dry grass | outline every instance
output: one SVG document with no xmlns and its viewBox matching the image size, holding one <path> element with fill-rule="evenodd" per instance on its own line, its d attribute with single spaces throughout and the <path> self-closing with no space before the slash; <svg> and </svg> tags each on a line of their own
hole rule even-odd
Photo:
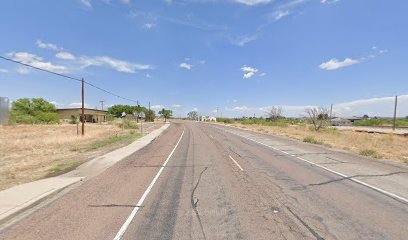
<svg viewBox="0 0 408 240">
<path fill-rule="evenodd" d="M 230 124 L 230 125 L 238 127 L 245 128 L 264 133 L 285 136 L 303 141 L 305 138 L 312 139 L 328 147 L 333 147 L 351 151 L 358 154 L 379 158 L 401 161 L 402 162 L 408 163 L 408 138 L 392 134 L 374 134 L 362 132 L 356 132 L 349 130 L 339 130 L 335 128 L 324 129 L 324 130 L 318 132 L 311 130 L 307 125 L 291 125 L 287 127 L 266 126 L 258 125 L 243 125 L 238 123 Z"/>
<path fill-rule="evenodd" d="M 104 125 L 92 124 L 86 125 L 85 129 L 86 133 L 85 137 L 77 136 L 76 125 L 64 124 L 59 125 L 26 125 L 6 126 L 0 127 L 0 190 L 19 184 L 37 180 L 45 177 L 59 174 L 67 171 L 90 159 L 127 144 L 134 140 L 138 136 L 135 134 L 130 134 L 135 130 L 123 130 L 115 125 Z M 130 138 L 129 135 L 135 135 Z"/>
</svg>

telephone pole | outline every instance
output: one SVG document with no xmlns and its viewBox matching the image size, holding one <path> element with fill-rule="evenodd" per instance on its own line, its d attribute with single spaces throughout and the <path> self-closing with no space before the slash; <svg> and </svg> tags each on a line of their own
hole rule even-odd
<svg viewBox="0 0 408 240">
<path fill-rule="evenodd" d="M 395 102 L 394 109 L 393 124 L 393 129 L 395 132 L 396 125 L 397 109 L 398 96 L 395 96 Z"/>
<path fill-rule="evenodd" d="M 104 102 L 106 102 L 102 100 L 98 102 L 102 103 L 101 104 L 101 110 L 104 110 Z"/>
<path fill-rule="evenodd" d="M 330 112 L 330 121 L 332 118 L 333 104 L 332 105 L 331 103 Z"/>
<path fill-rule="evenodd" d="M 84 96 L 85 98 L 84 93 L 85 95 L 84 90 L 84 80 L 82 77 L 82 136 L 84 136 L 85 130 L 84 126 L 85 122 L 84 104 Z"/>
<path fill-rule="evenodd" d="M 149 103 L 149 108 L 148 112 L 149 116 L 148 114 L 149 118 L 149 122 L 150 122 L 151 116 L 150 104 L 150 100 Z"/>
</svg>

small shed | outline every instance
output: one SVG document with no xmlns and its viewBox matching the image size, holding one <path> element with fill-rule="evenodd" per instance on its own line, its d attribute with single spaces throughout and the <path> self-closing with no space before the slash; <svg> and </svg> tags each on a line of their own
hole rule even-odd
<svg viewBox="0 0 408 240">
<path fill-rule="evenodd" d="M 85 118 L 85 122 L 90 123 L 97 123 L 106 122 L 107 120 L 107 111 L 103 110 L 85 108 L 84 111 Z M 63 109 L 56 109 L 57 113 L 62 120 L 69 120 L 73 117 L 70 116 L 77 116 L 82 122 L 82 108 L 67 108 Z"/>
</svg>

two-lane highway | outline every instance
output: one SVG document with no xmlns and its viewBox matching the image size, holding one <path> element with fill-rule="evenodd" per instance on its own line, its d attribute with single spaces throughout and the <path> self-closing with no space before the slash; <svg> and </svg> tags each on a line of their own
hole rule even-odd
<svg viewBox="0 0 408 240">
<path fill-rule="evenodd" d="M 154 142 L 68 193 L 1 232 L 0 239 L 342 239 L 408 239 L 408 205 L 404 200 L 408 191 L 408 169 L 403 166 L 377 162 L 356 156 L 273 136 L 262 135 L 217 125 L 189 122 L 173 124 Z M 359 173 L 364 170 L 366 174 Z"/>
</svg>

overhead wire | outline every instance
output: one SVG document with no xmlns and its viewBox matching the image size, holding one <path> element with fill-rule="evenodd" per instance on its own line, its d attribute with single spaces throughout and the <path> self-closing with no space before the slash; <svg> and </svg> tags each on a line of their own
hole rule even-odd
<svg viewBox="0 0 408 240">
<path fill-rule="evenodd" d="M 85 81 L 85 80 L 74 77 L 64 74 L 59 73 L 45 69 L 38 67 L 34 66 L 30 64 L 15 60 L 7 57 L 1 56 L 0 57 L 1 59 L 12 62 L 18 64 L 28 67 L 45 72 L 62 77 L 80 82 L 84 81 L 84 83 L 88 85 L 101 91 L 121 99 L 136 103 L 139 101 L 124 97 L 119 95 L 103 88 L 96 85 L 92 83 Z"/>
</svg>

